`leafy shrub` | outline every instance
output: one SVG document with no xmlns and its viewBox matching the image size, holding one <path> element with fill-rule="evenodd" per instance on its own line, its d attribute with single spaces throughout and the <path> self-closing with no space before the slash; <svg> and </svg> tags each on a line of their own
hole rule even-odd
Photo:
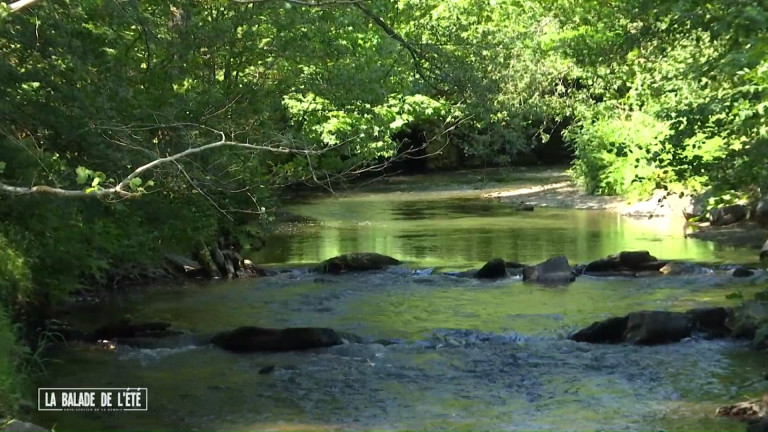
<svg viewBox="0 0 768 432">
<path fill-rule="evenodd" d="M 611 195 L 621 195 L 639 198 L 649 196 L 655 188 L 669 180 L 669 173 L 660 168 L 657 162 L 662 156 L 664 149 L 663 140 L 667 133 L 667 128 L 665 124 L 642 112 L 610 112 L 605 105 L 597 116 L 585 121 L 568 131 L 567 137 L 573 145 L 576 156 L 572 169 L 573 173 L 579 182 L 590 192 Z"/>
<path fill-rule="evenodd" d="M 4 307 L 0 307 L 0 423 L 4 418 L 8 418 L 18 413 L 18 408 L 24 393 L 24 388 L 25 376 L 21 373 L 22 363 L 25 357 L 26 350 L 19 344 L 14 330 L 14 326 L 11 321 L 10 315 Z"/>
</svg>

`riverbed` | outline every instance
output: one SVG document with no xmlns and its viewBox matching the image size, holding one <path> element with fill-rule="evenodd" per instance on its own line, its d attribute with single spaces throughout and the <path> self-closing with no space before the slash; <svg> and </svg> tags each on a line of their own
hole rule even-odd
<svg viewBox="0 0 768 432">
<path fill-rule="evenodd" d="M 441 272 L 474 268 L 495 257 L 532 264 L 556 255 L 566 255 L 572 264 L 583 263 L 623 250 L 647 250 L 662 259 L 682 259 L 710 263 L 754 263 L 755 252 L 686 238 L 680 221 L 627 219 L 608 211 L 541 208 L 528 212 L 480 196 L 496 188 L 527 187 L 542 182 L 541 174 L 524 172 L 493 183 L 479 176 L 475 182 L 427 184 L 401 179 L 360 190 L 295 201 L 289 210 L 314 221 L 282 224 L 250 258 L 267 267 L 288 270 L 275 277 L 138 289 L 74 311 L 70 320 L 78 327 L 89 329 L 127 314 L 137 321 L 166 321 L 197 336 L 245 325 L 270 327 L 321 326 L 356 333 L 369 342 L 303 352 L 236 355 L 183 337 L 169 345 L 148 350 L 120 346 L 111 351 L 75 346 L 60 350 L 48 367 L 45 387 L 148 387 L 149 411 L 138 413 L 104 412 L 37 413 L 33 421 L 59 430 L 653 430 L 743 430 L 742 424 L 713 416 L 716 407 L 760 393 L 759 385 L 744 386 L 765 373 L 764 354 L 749 351 L 743 342 L 691 339 L 667 346 L 588 345 L 567 340 L 567 334 L 596 320 L 643 309 L 684 310 L 699 306 L 737 304 L 725 296 L 738 290 L 747 295 L 766 286 L 764 274 L 738 280 L 725 273 L 674 277 L 630 278 L 581 277 L 566 287 L 543 287 L 512 278 L 491 282 L 452 277 Z M 347 252 L 376 252 L 396 257 L 406 264 L 383 271 L 321 276 L 303 270 L 324 259 Z M 273 373 L 259 374 L 259 369 L 274 365 Z"/>
</svg>

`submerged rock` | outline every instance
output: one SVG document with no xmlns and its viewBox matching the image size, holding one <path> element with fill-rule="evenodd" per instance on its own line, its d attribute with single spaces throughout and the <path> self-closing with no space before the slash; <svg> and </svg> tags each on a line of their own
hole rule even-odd
<svg viewBox="0 0 768 432">
<path fill-rule="evenodd" d="M 731 270 L 730 272 L 733 277 L 750 277 L 754 275 L 755 274 L 754 270 L 739 266 Z"/>
<path fill-rule="evenodd" d="M 401 264 L 400 261 L 394 258 L 376 253 L 351 253 L 334 257 L 324 261 L 313 270 L 319 273 L 325 273 L 338 274 L 344 272 L 349 272 L 375 270 L 385 269 L 386 267 Z"/>
<path fill-rule="evenodd" d="M 343 344 L 344 342 L 341 336 L 332 329 L 328 328 L 297 328 L 275 329 L 247 326 L 228 331 L 221 332 L 213 336 L 211 343 L 225 350 L 236 352 L 281 351 L 288 351 L 327 347 Z"/>
<path fill-rule="evenodd" d="M 497 279 L 507 277 L 506 267 L 506 263 L 503 259 L 499 258 L 495 258 L 486 263 L 486 264 L 475 273 L 475 277 L 479 279 Z"/>
<path fill-rule="evenodd" d="M 179 331 L 169 330 L 171 324 L 166 322 L 151 322 L 132 324 L 128 318 L 118 322 L 107 324 L 94 330 L 86 335 L 86 339 L 94 341 L 99 340 L 103 340 L 133 338 L 145 337 L 146 338 L 158 338 L 171 336 L 175 336 L 181 334 Z"/>
<path fill-rule="evenodd" d="M 534 266 L 528 266 L 523 269 L 523 280 L 528 281 L 537 282 L 545 284 L 566 284 L 574 281 L 576 277 L 574 272 L 565 256 L 558 256 L 547 260 Z"/>
<path fill-rule="evenodd" d="M 684 262 L 672 261 L 674 262 L 669 262 L 659 269 L 659 272 L 665 275 L 672 276 L 684 275 L 703 274 L 713 273 L 712 270 L 690 262 Z"/>
<path fill-rule="evenodd" d="M 360 344 L 365 342 L 364 338 L 360 337 L 360 336 L 350 332 L 336 331 L 336 334 L 341 338 L 343 343 Z"/>
</svg>

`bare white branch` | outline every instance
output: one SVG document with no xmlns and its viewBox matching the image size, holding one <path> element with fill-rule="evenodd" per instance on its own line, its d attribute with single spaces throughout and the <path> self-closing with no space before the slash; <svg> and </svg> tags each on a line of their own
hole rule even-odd
<svg viewBox="0 0 768 432">
<path fill-rule="evenodd" d="M 201 146 L 191 148 L 169 156 L 156 159 L 137 168 L 113 187 L 96 189 L 91 191 L 64 189 L 42 185 L 27 187 L 15 186 L 0 182 L 0 193 L 16 195 L 33 194 L 48 194 L 71 197 L 80 197 L 84 196 L 104 198 L 109 197 L 132 197 L 140 194 L 129 190 L 133 179 L 137 178 L 148 171 L 161 165 L 176 161 L 194 154 L 221 147 L 233 147 L 253 151 L 264 151 L 276 153 L 288 153 L 306 155 L 312 155 L 319 154 L 330 149 L 313 150 L 309 149 L 298 149 L 281 146 L 272 146 L 256 145 L 247 143 L 228 141 L 223 133 L 219 132 L 221 137 L 219 141 Z"/>
<path fill-rule="evenodd" d="M 36 3 L 41 0 L 17 0 L 19 1 L 11 2 L 9 5 L 10 11 L 13 13 L 18 12 Z"/>
</svg>

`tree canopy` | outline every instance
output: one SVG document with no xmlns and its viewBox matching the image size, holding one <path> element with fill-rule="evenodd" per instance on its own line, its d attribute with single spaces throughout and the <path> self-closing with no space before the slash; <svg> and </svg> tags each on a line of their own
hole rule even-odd
<svg viewBox="0 0 768 432">
<path fill-rule="evenodd" d="M 309 183 L 330 188 L 357 174 L 382 170 L 394 156 L 410 157 L 402 137 L 416 130 L 423 155 L 453 156 L 477 164 L 505 165 L 560 139 L 573 156 L 572 172 L 585 188 L 596 193 L 644 197 L 656 189 L 697 192 L 710 188 L 737 198 L 768 188 L 768 25 L 768 5 L 759 1 L 557 0 L 284 0 L 122 0 L 21 0 L 0 4 L 0 263 L 0 295 L 13 316 L 23 315 L 24 303 L 60 295 L 87 282 L 107 283 L 167 250 L 190 251 L 224 231 L 231 232 L 266 221 L 283 187 Z"/>
</svg>

